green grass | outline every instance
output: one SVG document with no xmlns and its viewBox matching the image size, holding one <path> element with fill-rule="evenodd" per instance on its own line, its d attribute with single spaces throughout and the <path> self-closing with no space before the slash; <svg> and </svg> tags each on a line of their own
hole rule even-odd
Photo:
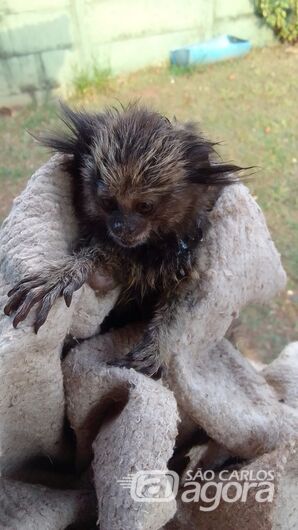
<svg viewBox="0 0 298 530">
<path fill-rule="evenodd" d="M 243 59 L 182 71 L 165 67 L 149 69 L 130 75 L 124 75 L 112 80 L 100 74 L 97 82 L 90 84 L 90 79 L 82 76 L 77 86 L 76 95 L 71 101 L 88 108 L 99 109 L 108 104 L 117 104 L 117 99 L 124 103 L 138 99 L 171 117 L 175 115 L 178 119 L 199 121 L 204 132 L 213 140 L 221 142 L 220 151 L 223 157 L 244 166 L 258 166 L 257 172 L 249 184 L 252 193 L 257 199 L 264 211 L 273 237 L 280 252 L 289 278 L 289 291 L 265 308 L 251 307 L 244 312 L 239 341 L 247 351 L 259 352 L 269 359 L 276 355 L 284 344 L 298 337 L 297 321 L 298 277 L 298 163 L 297 90 L 298 62 L 296 53 L 287 53 L 286 47 L 278 46 L 253 52 Z M 48 156 L 46 152 L 36 145 L 24 129 L 30 129 L 35 133 L 44 129 L 52 128 L 57 124 L 56 107 L 49 105 L 43 108 L 15 110 L 13 117 L 0 117 L 0 126 L 2 141 L 0 157 L 0 216 L 4 216 L 10 208 L 12 198 L 24 185 L 28 177 Z"/>
<path fill-rule="evenodd" d="M 204 72 L 206 66 L 202 65 L 189 65 L 185 66 L 169 65 L 168 69 L 170 74 L 173 76 L 177 77 L 184 76 L 189 76 L 200 73 L 200 72 Z"/>
<path fill-rule="evenodd" d="M 79 98 L 88 96 L 88 94 L 96 92 L 102 92 L 107 90 L 109 86 L 111 77 L 109 69 L 101 69 L 94 65 L 91 69 L 91 71 L 87 70 L 80 70 L 76 71 L 73 80 L 72 86 L 72 90 L 73 96 Z"/>
</svg>

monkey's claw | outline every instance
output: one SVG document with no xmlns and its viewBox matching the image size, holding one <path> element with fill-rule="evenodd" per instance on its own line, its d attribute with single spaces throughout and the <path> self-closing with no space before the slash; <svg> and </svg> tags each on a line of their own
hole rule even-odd
<svg viewBox="0 0 298 530">
<path fill-rule="evenodd" d="M 153 378 L 158 379 L 162 377 L 164 369 L 162 365 L 158 356 L 151 354 L 144 354 L 140 357 L 139 355 L 135 356 L 133 351 L 121 359 L 110 362 L 108 365 L 113 366 L 124 368 L 134 368 L 138 372 Z"/>
<path fill-rule="evenodd" d="M 47 275 L 45 272 L 38 276 L 27 277 L 18 283 L 14 288 L 9 291 L 8 295 L 10 299 L 4 309 L 4 313 L 10 317 L 14 312 L 13 326 L 16 328 L 18 324 L 26 318 L 33 307 L 38 303 L 34 324 L 35 334 L 45 322 L 52 306 L 59 297 L 63 296 L 66 304 L 69 308 L 72 299 L 73 293 L 81 287 L 85 280 L 77 275 L 61 274 L 61 272 L 54 270 L 50 270 Z"/>
</svg>

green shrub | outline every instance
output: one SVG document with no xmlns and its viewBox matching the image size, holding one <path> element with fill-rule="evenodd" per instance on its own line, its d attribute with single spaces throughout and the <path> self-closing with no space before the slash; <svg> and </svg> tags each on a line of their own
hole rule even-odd
<svg viewBox="0 0 298 530">
<path fill-rule="evenodd" d="M 298 41 L 298 0 L 257 0 L 257 6 L 259 13 L 263 16 L 267 23 L 274 31 L 279 38 L 283 41 L 291 43 L 294 43 Z"/>
</svg>

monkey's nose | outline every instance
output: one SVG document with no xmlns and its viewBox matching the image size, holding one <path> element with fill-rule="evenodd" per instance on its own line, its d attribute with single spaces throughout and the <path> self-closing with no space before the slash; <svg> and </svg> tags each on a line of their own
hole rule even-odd
<svg viewBox="0 0 298 530">
<path fill-rule="evenodd" d="M 112 223 L 112 229 L 116 236 L 117 235 L 121 235 L 123 231 L 123 222 L 121 220 L 117 219 Z"/>
</svg>

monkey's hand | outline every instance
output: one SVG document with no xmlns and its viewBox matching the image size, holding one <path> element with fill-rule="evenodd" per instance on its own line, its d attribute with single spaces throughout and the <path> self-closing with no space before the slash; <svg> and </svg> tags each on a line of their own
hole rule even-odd
<svg viewBox="0 0 298 530">
<path fill-rule="evenodd" d="M 26 318 L 33 306 L 38 304 L 34 323 L 35 334 L 45 322 L 48 316 L 50 310 L 58 297 L 63 296 L 66 304 L 69 307 L 71 303 L 73 294 L 76 291 L 88 280 L 93 271 L 94 263 L 90 260 L 79 255 L 75 255 L 68 258 L 60 264 L 58 263 L 45 269 L 39 274 L 25 278 L 9 291 L 8 295 L 10 299 L 4 309 L 5 314 L 11 316 L 14 312 L 13 326 L 16 328 L 18 324 Z"/>
<path fill-rule="evenodd" d="M 48 316 L 50 310 L 57 298 L 63 295 L 66 305 L 70 306 L 73 294 L 77 290 L 85 283 L 86 279 L 80 272 L 70 268 L 58 268 L 52 266 L 35 276 L 30 276 L 25 278 L 9 291 L 8 295 L 10 298 L 4 309 L 5 314 L 11 316 L 14 312 L 13 326 L 16 328 L 21 321 L 25 320 L 33 306 L 38 305 L 34 325 L 35 334 L 45 322 Z"/>
<path fill-rule="evenodd" d="M 141 373 L 158 380 L 163 374 L 163 367 L 158 347 L 158 343 L 152 338 L 146 338 L 122 359 L 111 363 L 111 365 L 121 367 L 132 368 Z"/>
</svg>

